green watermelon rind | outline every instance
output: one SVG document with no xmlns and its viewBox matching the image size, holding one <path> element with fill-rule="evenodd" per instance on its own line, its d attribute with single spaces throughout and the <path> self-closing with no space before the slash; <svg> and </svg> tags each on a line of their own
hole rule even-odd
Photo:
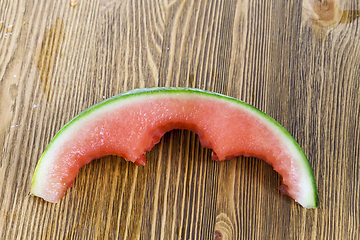
<svg viewBox="0 0 360 240">
<path fill-rule="evenodd" d="M 319 205 L 318 193 L 315 178 L 311 166 L 305 154 L 300 146 L 297 142 L 286 129 L 271 117 L 258 109 L 247 103 L 232 97 L 200 89 L 192 88 L 168 87 L 158 87 L 156 88 L 141 88 L 128 91 L 114 96 L 91 106 L 83 111 L 62 127 L 52 139 L 46 148 L 39 161 L 38 166 L 40 166 L 43 158 L 53 144 L 55 140 L 71 126 L 75 123 L 82 119 L 84 119 L 90 114 L 98 110 L 101 110 L 103 106 L 110 106 L 114 103 L 118 103 L 120 101 L 124 101 L 133 99 L 137 99 L 141 96 L 149 95 L 154 96 L 161 94 L 170 96 L 176 94 L 194 94 L 198 96 L 202 95 L 208 97 L 214 97 L 226 102 L 240 105 L 244 108 L 263 119 L 267 124 L 270 127 L 275 131 L 283 135 L 282 139 L 287 141 L 288 143 L 296 148 L 297 152 L 300 156 L 301 161 L 301 165 L 304 171 L 310 178 L 313 192 L 310 196 L 311 199 L 306 199 L 306 204 L 302 203 L 303 206 L 307 208 L 317 208 Z M 35 170 L 32 181 L 32 185 L 36 178 L 38 167 Z"/>
</svg>

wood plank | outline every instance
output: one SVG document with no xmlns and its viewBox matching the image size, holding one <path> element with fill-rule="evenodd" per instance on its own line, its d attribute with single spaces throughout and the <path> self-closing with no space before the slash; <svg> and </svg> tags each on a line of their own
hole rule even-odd
<svg viewBox="0 0 360 240">
<path fill-rule="evenodd" d="M 193 0 L 153 0 L 41 1 L 0 0 L 0 143 L 2 147 L 0 166 L 0 239 L 263 239 L 359 239 L 360 199 L 359 169 L 360 127 L 360 82 L 359 0 L 305 0 L 301 1 Z M 73 187 L 59 203 L 52 204 L 29 195 L 31 178 L 39 158 L 53 136 L 70 119 L 89 106 L 111 96 L 130 89 L 156 86 L 176 86 L 200 88 L 226 94 L 244 100 L 270 115 L 287 129 L 299 143 L 308 157 L 313 168 L 319 191 L 320 207 L 315 210 L 306 210 L 286 196 L 282 196 L 277 189 L 282 179 L 270 167 L 258 159 L 241 157 L 235 160 L 218 163 L 211 160 L 211 151 L 201 147 L 198 136 L 186 130 L 175 130 L 165 134 L 160 143 L 147 153 L 147 167 L 140 167 L 114 156 L 99 159 L 81 169 Z"/>
</svg>

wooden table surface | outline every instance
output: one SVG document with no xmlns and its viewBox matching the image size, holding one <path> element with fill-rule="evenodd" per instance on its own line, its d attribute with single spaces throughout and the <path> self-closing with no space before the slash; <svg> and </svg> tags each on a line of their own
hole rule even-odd
<svg viewBox="0 0 360 240">
<path fill-rule="evenodd" d="M 359 1 L 305 0 L 301 1 L 263 0 L 94 0 L 60 1 L 38 0 L 0 0 L 0 143 L 2 147 L 0 169 L 0 239 L 265 239 L 360 239 L 359 227 L 360 173 L 359 155 L 360 143 L 360 36 Z M 164 135 L 160 142 L 147 154 L 147 166 L 143 167 L 127 162 L 122 157 L 106 157 L 92 162 L 81 169 L 73 187 L 56 205 L 29 195 L 32 175 L 40 156 L 53 136 L 66 122 L 86 108 L 106 98 L 130 89 L 155 86 L 172 86 L 193 87 L 221 93 L 246 101 L 273 117 L 293 135 L 305 152 L 314 171 L 319 193 L 320 207 L 315 210 L 307 210 L 279 192 L 280 176 L 264 162 L 254 158 L 240 157 L 234 160 L 219 163 L 211 160 L 211 150 L 201 147 L 198 136 L 186 130 L 174 130 Z"/>
</svg>

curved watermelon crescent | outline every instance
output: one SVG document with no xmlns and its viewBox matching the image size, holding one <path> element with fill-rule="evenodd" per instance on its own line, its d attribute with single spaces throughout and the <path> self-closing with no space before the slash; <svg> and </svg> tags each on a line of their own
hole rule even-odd
<svg viewBox="0 0 360 240">
<path fill-rule="evenodd" d="M 270 165 L 281 175 L 283 184 L 279 188 L 282 193 L 288 195 L 305 208 L 318 208 L 318 198 L 316 184 L 311 167 L 303 151 L 291 135 L 276 121 L 264 113 L 248 104 L 234 98 L 215 93 L 197 89 L 183 88 L 151 88 L 133 90 L 117 95 L 92 106 L 81 113 L 65 125 L 55 136 L 48 145 L 39 162 L 34 173 L 31 186 L 31 194 L 40 197 L 50 202 L 55 202 L 64 196 L 67 188 L 72 186 L 73 182 L 81 167 L 95 159 L 109 155 L 118 155 L 138 164 L 145 165 L 145 152 L 150 150 L 158 142 L 164 133 L 173 129 L 187 129 L 198 133 L 202 146 L 213 149 L 213 159 L 219 161 L 228 160 L 240 155 L 256 157 L 265 161 Z"/>
</svg>

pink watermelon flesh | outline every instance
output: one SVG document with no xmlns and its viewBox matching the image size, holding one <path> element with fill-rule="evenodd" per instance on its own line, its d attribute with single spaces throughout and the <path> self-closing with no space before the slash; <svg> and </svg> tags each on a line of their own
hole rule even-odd
<svg viewBox="0 0 360 240">
<path fill-rule="evenodd" d="M 113 98 L 82 113 L 62 128 L 49 145 L 42 157 L 34 174 L 31 191 L 33 195 L 39 196 L 50 202 L 55 202 L 64 196 L 67 188 L 72 186 L 75 178 L 81 167 L 95 159 L 110 155 L 118 155 L 137 164 L 145 166 L 146 159 L 145 152 L 150 150 L 158 142 L 165 133 L 173 129 L 188 129 L 198 134 L 202 145 L 213 150 L 213 159 L 220 161 L 233 158 L 240 155 L 256 157 L 265 161 L 273 167 L 282 177 L 283 185 L 279 187 L 282 193 L 288 195 L 306 207 L 317 207 L 317 201 L 316 188 L 311 169 L 301 149 L 287 132 L 271 118 L 258 110 L 240 101 L 205 92 L 173 89 L 161 91 L 150 90 L 144 93 L 136 93 Z"/>
</svg>

